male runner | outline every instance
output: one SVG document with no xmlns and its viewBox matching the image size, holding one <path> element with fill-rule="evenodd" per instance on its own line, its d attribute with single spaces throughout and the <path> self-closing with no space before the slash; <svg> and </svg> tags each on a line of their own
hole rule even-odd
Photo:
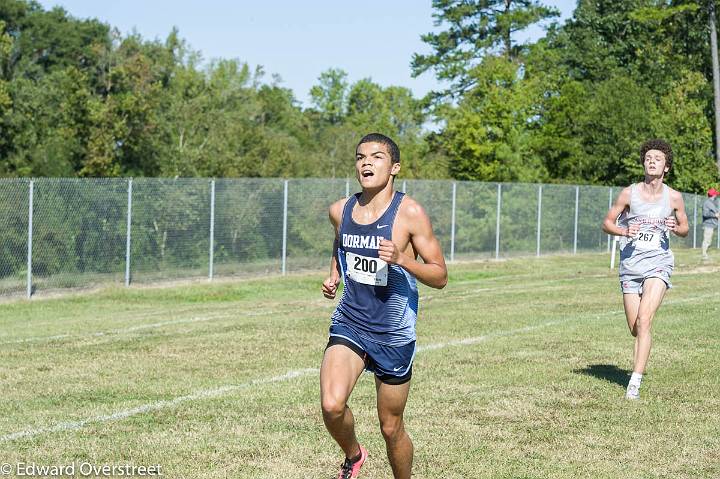
<svg viewBox="0 0 720 479">
<path fill-rule="evenodd" d="M 653 318 L 662 301 L 667 289 L 671 287 L 670 277 L 674 266 L 674 257 L 669 246 L 669 232 L 684 237 L 688 234 L 689 228 L 682 195 L 664 184 L 665 176 L 672 167 L 673 154 L 670 144 L 658 139 L 645 142 L 640 149 L 640 162 L 644 168 L 644 181 L 623 189 L 605 218 L 602 227 L 608 234 L 622 236 L 619 274 L 627 323 L 631 333 L 635 338 L 633 371 L 624 396 L 628 399 L 639 399 L 639 389 L 651 349 L 651 326 Z M 620 224 L 616 226 L 616 220 L 620 214 Z"/>
<path fill-rule="evenodd" d="M 323 283 L 322 290 L 325 297 L 334 299 L 341 276 L 344 283 L 342 297 L 332 317 L 328 342 L 320 370 L 321 402 L 324 424 L 346 456 L 337 478 L 356 478 L 368 454 L 356 439 L 353 414 L 346 404 L 358 379 L 364 369 L 375 372 L 378 417 L 390 464 L 395 478 L 410 478 L 413 456 L 413 445 L 404 428 L 403 415 L 409 391 L 416 340 L 415 325 L 418 309 L 418 294 L 416 279 L 431 287 L 442 288 L 447 284 L 447 271 L 440 245 L 433 232 L 429 218 L 421 206 L 409 196 L 393 190 L 393 182 L 400 169 L 400 153 L 396 144 L 384 135 L 373 133 L 362 138 L 356 148 L 356 176 L 362 188 L 362 192 L 336 202 L 330 207 L 329 216 L 336 233 L 330 275 Z"/>
<path fill-rule="evenodd" d="M 714 188 L 710 188 L 707 193 L 708 197 L 703 203 L 702 212 L 703 237 L 702 246 L 702 259 L 706 261 L 710 258 L 707 253 L 711 243 L 713 234 L 718 225 L 718 219 L 720 219 L 720 209 L 717 198 L 720 193 Z"/>
</svg>

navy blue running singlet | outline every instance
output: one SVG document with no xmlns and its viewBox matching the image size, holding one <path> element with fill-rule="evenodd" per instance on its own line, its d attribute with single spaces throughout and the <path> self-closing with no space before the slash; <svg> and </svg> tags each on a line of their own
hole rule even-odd
<svg viewBox="0 0 720 479">
<path fill-rule="evenodd" d="M 381 239 L 392 240 L 393 223 L 404 194 L 396 191 L 389 206 L 376 222 L 366 225 L 356 223 L 352 218 L 352 211 L 360 196 L 360 192 L 350 197 L 344 207 L 338 241 L 337 258 L 344 284 L 341 300 L 332 316 L 332 324 L 341 323 L 351 328 L 364 338 L 377 343 L 392 346 L 400 346 L 416 340 L 415 326 L 418 309 L 418 291 L 415 277 L 398 265 L 393 264 L 389 265 L 378 257 L 378 250 Z"/>
</svg>

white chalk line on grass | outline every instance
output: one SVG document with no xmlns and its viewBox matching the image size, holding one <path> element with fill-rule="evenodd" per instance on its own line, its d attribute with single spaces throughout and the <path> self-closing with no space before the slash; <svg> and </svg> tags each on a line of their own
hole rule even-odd
<svg viewBox="0 0 720 479">
<path fill-rule="evenodd" d="M 465 346 L 474 345 L 492 338 L 515 335 L 567 322 L 576 318 L 569 318 L 564 320 L 558 320 L 511 330 L 495 332 L 480 336 L 466 338 L 439 343 L 435 343 L 426 345 L 421 345 L 417 347 L 417 351 L 419 352 L 436 350 L 454 346 Z"/>
<path fill-rule="evenodd" d="M 143 330 L 175 325 L 210 321 L 216 319 L 227 319 L 236 315 L 229 313 L 212 316 L 200 316 L 191 318 L 145 324 L 124 328 L 120 328 L 104 331 L 75 334 L 62 334 L 47 336 L 37 336 L 4 341 L 0 341 L 0 346 L 75 338 L 111 336 Z M 518 290 L 524 290 L 535 284 L 545 285 L 576 280 L 575 276 L 545 280 L 540 280 L 520 285 L 507 285 L 460 291 L 449 291 L 439 294 L 424 294 L 422 300 L 427 301 L 442 299 L 452 300 L 475 296 L 479 294 L 498 291 L 505 292 L 512 292 Z M 470 284 L 490 280 L 512 279 L 531 276 L 526 274 L 510 275 L 466 281 L 460 281 L 459 284 Z M 245 313 L 240 317 L 249 317 L 290 312 L 294 312 L 298 309 L 294 309 L 286 311 L 256 311 Z M 146 314 L 137 316 L 130 319 L 142 319 L 163 314 L 162 311 L 151 311 Z M 557 290 L 558 286 L 535 287 L 532 292 L 539 292 Z M 588 275 L 583 279 L 604 279 L 606 275 Z M 189 311 L 181 309 L 180 313 Z"/>
<path fill-rule="evenodd" d="M 517 294 L 518 291 L 526 291 L 527 287 L 521 287 L 504 286 L 500 287 L 479 288 L 473 290 L 457 291 L 459 292 L 451 291 L 444 294 L 430 294 L 424 295 L 421 299 L 424 301 L 432 301 L 440 299 L 445 300 L 452 300 L 470 298 L 486 293 L 493 292 L 513 294 Z M 532 289 L 532 293 L 547 292 L 566 288 L 566 286 L 560 285 L 554 285 L 556 286 L 538 287 Z"/>
<path fill-rule="evenodd" d="M 0 341 L 0 345 L 6 345 L 45 341 L 50 341 L 62 339 L 84 337 L 96 337 L 153 328 L 161 327 L 169 325 L 207 321 L 213 319 L 221 319 L 225 317 L 221 315 L 210 318 L 201 317 L 162 322 L 151 324 L 91 333 L 77 334 L 61 334 L 49 336 L 38 336 L 5 341 Z M 526 282 L 518 286 L 503 286 L 480 288 L 455 292 L 450 290 L 444 294 L 427 294 L 423 295 L 423 300 L 447 299 L 457 299 L 474 296 L 480 293 L 499 291 L 507 291 L 522 290 L 534 284 L 540 284 L 559 283 L 576 280 L 576 277 L 564 277 L 544 280 L 540 279 L 534 282 Z M 510 275 L 498 276 L 455 282 L 459 285 L 501 280 L 534 277 L 534 274 L 516 274 Z M 127 319 L 145 319 L 166 314 L 166 310 L 153 310 L 128 317 Z M 608 277 L 604 274 L 594 274 L 582 277 L 586 279 L 603 279 Z M 270 312 L 246 313 L 242 316 L 255 316 L 267 314 L 281 313 L 285 311 Z M 557 286 L 545 288 L 534 288 L 533 292 L 547 291 L 557 289 Z M 186 309 L 174 312 L 177 314 L 192 311 Z M 675 275 L 684 274 L 699 274 L 695 272 L 689 273 L 676 272 Z M 232 317 L 229 313 L 226 317 Z M 226 306 L 230 308 L 234 306 Z"/>
<path fill-rule="evenodd" d="M 98 416 L 75 422 L 64 422 L 45 428 L 29 429 L 0 437 L 0 442 L 4 442 L 53 433 L 79 429 L 90 424 L 121 420 L 137 415 L 174 407 L 186 402 L 221 397 L 233 392 L 257 385 L 273 383 L 286 381 L 318 372 L 318 368 L 309 368 L 291 371 L 285 374 L 268 378 L 264 378 L 237 385 L 229 385 L 207 390 L 202 390 L 192 394 L 147 404 L 138 407 L 120 411 L 107 415 Z"/>
<path fill-rule="evenodd" d="M 97 337 L 114 335 L 174 325 L 210 321 L 216 319 L 223 319 L 235 317 L 249 317 L 297 312 L 297 308 L 289 310 L 269 310 L 248 312 L 241 315 L 230 313 L 208 316 L 198 316 L 190 318 L 174 320 L 114 329 L 103 331 L 74 334 L 62 334 L 47 336 L 36 336 L 5 341 L 0 341 L 0 346 L 4 345 L 19 344 L 34 342 L 49 341 L 72 338 Z M 429 295 L 424 295 L 422 299 L 426 301 L 430 300 L 445 299 L 452 300 L 487 292 L 500 291 L 510 291 L 526 289 L 527 285 L 521 286 L 511 286 L 483 288 L 457 293 Z M 545 288 L 540 287 L 534 288 L 532 292 L 538 292 L 556 290 L 559 286 L 550 286 Z M 565 281 L 570 279 L 559 279 L 551 280 L 543 284 Z M 328 306 L 334 307 L 334 304 L 328 303 Z"/>
<path fill-rule="evenodd" d="M 49 336 L 39 336 L 23 338 L 7 341 L 0 342 L 0 346 L 5 345 L 18 344 L 34 342 L 49 341 L 72 338 L 99 337 L 116 335 L 149 329 L 160 328 L 166 326 L 204 322 L 220 319 L 239 318 L 243 318 L 297 312 L 298 308 L 286 310 L 262 310 L 246 312 L 241 314 L 235 313 L 228 313 L 206 316 L 197 316 L 189 318 L 133 326 L 102 331 L 76 334 L 64 334 Z"/>
<path fill-rule="evenodd" d="M 39 341 L 46 340 L 53 340 L 81 336 L 100 336 L 124 331 L 126 329 L 133 329 L 131 328 L 122 328 L 100 332 L 90 332 L 79 334 L 73 334 L 67 333 L 48 336 L 38 336 L 9 340 L 2 340 L 4 335 L 0 337 L 0 345 Z M 151 310 L 140 314 L 134 314 L 122 317 L 125 320 L 140 320 L 149 319 L 156 316 L 167 315 L 167 310 Z M 146 325 L 136 326 L 141 329 L 155 327 L 159 325 L 171 324 L 177 321 L 182 322 L 188 321 L 185 319 L 183 320 L 176 320 Z M 175 314 L 182 314 L 188 312 L 192 312 L 192 310 L 181 310 L 172 312 Z M 65 318 L 56 318 L 53 323 L 65 320 Z M 45 323 L 33 323 L 34 326 L 41 326 Z"/>
<path fill-rule="evenodd" d="M 230 313 L 208 316 L 198 316 L 190 318 L 159 322 L 103 331 L 74 334 L 62 334 L 47 336 L 36 336 L 4 341 L 0 341 L 0 346 L 67 339 L 110 336 L 173 325 L 205 322 L 217 319 L 226 319 L 234 317 L 249 317 L 297 312 L 298 308 L 287 310 L 268 310 L 247 312 L 241 315 Z M 452 300 L 475 295 L 482 293 L 498 291 L 509 292 L 527 289 L 527 284 L 515 286 L 506 286 L 483 288 L 459 292 L 449 292 L 445 294 L 427 294 L 422 297 L 424 301 L 443 299 Z M 533 292 L 539 292 L 555 290 L 560 286 L 534 287 Z M 564 278 L 545 281 L 538 281 L 539 284 L 557 283 L 571 280 L 571 278 Z M 329 303 L 326 305 L 334 307 L 334 304 Z"/>
<path fill-rule="evenodd" d="M 36 336 L 3 341 L 0 334 L 0 345 L 6 345 L 74 338 L 95 337 L 132 332 L 138 330 L 155 328 L 169 325 L 207 321 L 211 318 L 201 317 L 183 319 L 125 328 L 121 328 L 104 331 L 75 334 L 68 333 L 48 336 Z M 453 299 L 465 297 L 487 292 L 522 290 L 537 284 L 544 285 L 569 281 L 574 281 L 576 277 L 566 277 L 545 280 L 541 279 L 531 282 L 526 282 L 520 285 L 490 287 L 461 291 L 447 291 L 443 294 L 424 294 L 422 300 Z M 456 284 L 465 285 L 487 281 L 494 281 L 532 277 L 532 274 L 518 274 L 514 275 L 508 275 L 464 281 L 460 280 Z M 164 310 L 152 310 L 145 312 L 138 312 L 124 319 L 147 319 L 154 316 L 158 316 L 168 313 Z M 287 311 L 259 311 L 245 314 L 241 316 L 255 316 L 267 314 L 283 313 Z M 557 289 L 557 285 L 546 288 L 540 287 L 533 288 L 534 292 Z M 173 312 L 177 314 L 192 312 L 190 308 Z M 606 277 L 603 275 L 589 275 L 585 279 Z M 219 315 L 211 319 L 222 319 L 227 316 Z M 229 305 L 225 309 L 233 308 L 235 306 Z M 296 308 L 287 312 L 297 311 Z M 227 317 L 231 317 L 229 313 Z"/>
<path fill-rule="evenodd" d="M 560 320 L 551 321 L 537 325 L 530 325 L 516 329 L 491 333 L 485 335 L 448 341 L 440 343 L 430 344 L 423 346 L 418 346 L 417 351 L 427 351 L 441 349 L 451 346 L 467 346 L 476 344 L 492 338 L 507 336 L 528 332 L 547 327 L 566 323 L 580 318 L 581 316 L 573 316 Z M 702 299 L 710 297 L 716 297 L 718 293 L 708 293 L 710 294 L 699 295 L 688 298 L 684 298 L 666 301 L 664 304 L 668 306 Z M 591 316 L 594 319 L 599 319 L 603 317 L 614 316 L 624 314 L 624 309 L 620 309 L 596 313 L 583 313 L 582 316 Z"/>
<path fill-rule="evenodd" d="M 183 403 L 191 401 L 221 397 L 226 395 L 255 385 L 282 382 L 312 374 L 320 374 L 316 367 L 289 371 L 285 374 L 268 378 L 262 378 L 238 385 L 229 385 L 207 390 L 201 390 L 189 395 L 179 397 L 169 400 L 160 401 L 106 415 L 98 416 L 74 422 L 62 422 L 49 427 L 29 429 L 5 435 L 0 437 L 0 442 L 5 442 L 42 435 L 80 429 L 90 424 L 122 420 L 140 414 L 171 408 Z M 566 320 L 546 322 L 540 325 L 530 326 L 507 331 L 502 331 L 481 336 L 418 347 L 418 352 L 435 350 L 453 346 L 476 344 L 483 341 L 496 337 L 513 335 L 557 324 L 571 320 L 572 318 Z"/>
<path fill-rule="evenodd" d="M 186 402 L 222 397 L 234 392 L 254 386 L 259 385 L 283 382 L 293 379 L 319 373 L 319 368 L 305 368 L 289 371 L 285 374 L 266 378 L 261 378 L 237 385 L 227 385 L 212 389 L 198 391 L 189 395 L 177 397 L 173 399 L 155 402 L 105 415 L 98 416 L 74 422 L 62 422 L 46 428 L 33 428 L 5 435 L 0 437 L 0 442 L 7 442 L 19 439 L 54 433 L 80 429 L 90 424 L 122 420 L 137 415 L 175 407 Z M 455 346 L 471 346 L 494 338 L 511 336 L 570 322 L 588 315 L 598 320 L 602 317 L 622 314 L 625 310 L 613 310 L 600 313 L 586 313 L 582 315 L 509 330 L 495 332 L 484 335 L 418 346 L 417 352 L 433 351 Z M 667 301 L 665 305 L 673 305 L 717 296 L 717 292 L 675 300 Z"/>
<path fill-rule="evenodd" d="M 531 288 L 533 292 L 550 291 L 558 288 L 558 286 L 546 286 L 551 284 L 560 283 L 571 281 L 577 281 L 577 277 L 568 277 L 566 278 L 559 278 L 543 280 L 539 278 L 537 281 L 520 283 L 508 285 L 494 286 L 473 289 L 445 290 L 439 294 L 435 294 L 431 293 L 422 295 L 421 300 L 436 299 L 455 299 L 470 296 L 474 296 L 479 293 L 493 292 L 497 291 L 504 292 L 522 291 Z M 461 286 L 476 283 L 481 281 L 470 281 L 457 283 Z M 584 279 L 603 279 L 606 277 L 584 277 Z"/>
<path fill-rule="evenodd" d="M 160 308 L 162 309 L 149 309 L 134 311 L 119 311 L 113 314 L 122 315 L 123 319 L 128 320 L 142 320 L 149 319 L 153 317 L 164 316 L 168 315 L 167 309 Z M 57 324 L 59 322 L 75 319 L 75 316 L 57 316 L 46 320 L 33 320 L 33 326 L 38 327 L 49 326 Z M 179 315 L 187 313 L 196 313 L 198 308 L 185 308 L 172 311 L 174 314 Z M 7 336 L 4 334 L 0 336 L 0 340 Z M 221 309 L 216 307 L 212 309 L 214 310 Z"/>
<path fill-rule="evenodd" d="M 63 334 L 51 336 L 40 336 L 24 338 L 10 341 L 0 342 L 0 345 L 18 344 L 31 342 L 50 341 L 60 339 L 90 337 L 99 337 L 116 334 L 120 334 L 161 327 L 171 325 L 209 321 L 215 319 L 227 318 L 235 316 L 231 314 L 197 317 L 147 324 L 138 325 L 129 327 L 89 333 L 77 334 Z M 246 313 L 242 316 L 253 316 L 258 314 Z"/>
</svg>

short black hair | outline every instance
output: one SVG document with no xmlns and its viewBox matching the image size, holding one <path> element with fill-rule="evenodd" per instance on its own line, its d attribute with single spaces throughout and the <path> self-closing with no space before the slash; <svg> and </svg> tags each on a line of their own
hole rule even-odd
<svg viewBox="0 0 720 479">
<path fill-rule="evenodd" d="M 372 142 L 384 144 L 387 148 L 389 152 L 392 163 L 400 163 L 400 152 L 399 148 L 395 142 L 390 138 L 382 134 L 378 133 L 370 133 L 361 138 L 361 139 L 356 146 L 356 151 L 359 146 L 364 143 L 368 143 Z"/>
<path fill-rule="evenodd" d="M 640 154 L 639 163 L 644 166 L 645 157 L 646 153 L 650 150 L 658 150 L 665 154 L 666 162 L 666 166 L 671 170 L 673 159 L 673 154 L 672 149 L 669 143 L 662 139 L 652 139 L 647 141 L 641 146 L 640 150 Z"/>
</svg>

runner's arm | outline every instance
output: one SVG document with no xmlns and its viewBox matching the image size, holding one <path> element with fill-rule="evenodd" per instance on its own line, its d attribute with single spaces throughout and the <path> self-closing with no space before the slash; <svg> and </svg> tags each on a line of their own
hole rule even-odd
<svg viewBox="0 0 720 479">
<path fill-rule="evenodd" d="M 682 237 L 686 237 L 689 232 L 689 224 L 682 195 L 679 191 L 671 190 L 671 207 L 674 209 L 675 217 L 671 217 L 666 220 L 666 224 L 671 231 L 676 235 Z"/>
<path fill-rule="evenodd" d="M 628 228 L 621 227 L 616 224 L 618 216 L 629 207 L 631 189 L 628 187 L 622 190 L 609 210 L 602 224 L 602 230 L 609 234 L 619 236 L 633 236 Z"/>
<path fill-rule="evenodd" d="M 338 285 L 340 281 L 340 275 L 337 261 L 338 239 L 338 233 L 342 215 L 342 210 L 344 206 L 346 199 L 343 199 L 330 206 L 329 213 L 329 218 L 335 232 L 335 236 L 333 244 L 333 248 L 330 265 L 330 273 L 323 283 L 322 288 L 322 292 L 325 297 L 329 299 L 334 299 L 336 295 Z"/>
<path fill-rule="evenodd" d="M 418 261 L 413 257 L 399 250 L 393 242 L 382 239 L 379 250 L 379 257 L 389 263 L 397 264 L 415 276 L 419 281 L 428 286 L 439 289 L 443 288 L 447 283 L 447 269 L 439 241 L 434 234 L 430 220 L 423 208 L 416 202 L 408 198 L 408 206 L 401 211 L 404 216 L 404 223 L 408 225 L 411 244 L 416 253 L 422 258 L 423 262 Z"/>
</svg>

